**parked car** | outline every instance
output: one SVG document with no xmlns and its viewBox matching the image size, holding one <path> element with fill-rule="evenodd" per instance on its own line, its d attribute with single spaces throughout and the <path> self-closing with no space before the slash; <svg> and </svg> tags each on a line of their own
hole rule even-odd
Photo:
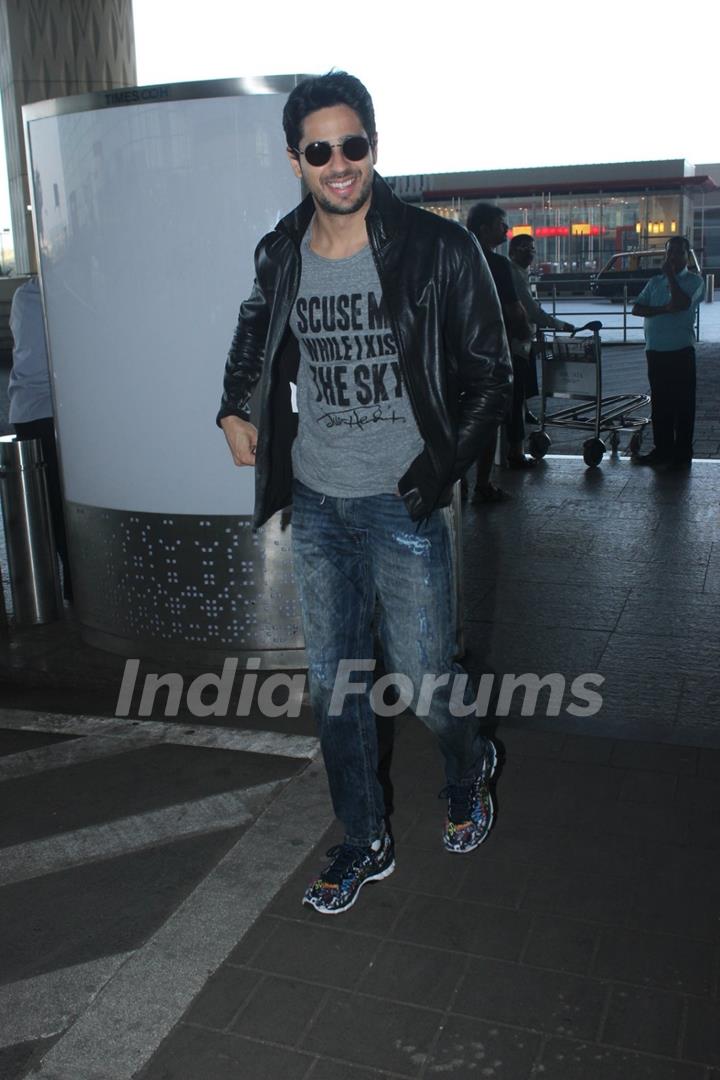
<svg viewBox="0 0 720 1080">
<path fill-rule="evenodd" d="M 627 286 L 628 299 L 636 299 L 646 282 L 653 276 L 660 274 L 666 257 L 665 247 L 646 250 L 616 253 L 595 276 L 591 283 L 591 290 L 595 296 L 608 298 L 612 301 L 622 301 L 624 297 L 624 287 Z M 694 252 L 691 248 L 688 269 L 699 274 L 701 270 Z"/>
</svg>

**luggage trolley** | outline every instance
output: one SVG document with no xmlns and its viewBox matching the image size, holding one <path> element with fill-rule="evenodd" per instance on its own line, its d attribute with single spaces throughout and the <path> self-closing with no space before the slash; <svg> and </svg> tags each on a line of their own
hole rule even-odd
<svg viewBox="0 0 720 1080">
<path fill-rule="evenodd" d="M 551 425 L 587 432 L 591 436 L 583 442 L 583 458 L 587 466 L 595 467 L 600 464 L 608 447 L 600 432 L 608 432 L 611 452 L 617 452 L 621 432 L 632 432 L 627 451 L 633 455 L 639 450 L 645 425 L 649 423 L 649 417 L 631 415 L 651 402 L 646 394 L 625 394 L 602 398 L 602 370 L 600 332 L 602 325 L 599 321 L 592 321 L 567 336 L 554 332 L 550 341 L 540 332 L 538 339 L 542 360 L 542 380 L 540 428 L 529 435 L 528 448 L 533 457 L 541 460 L 551 448 L 551 439 L 545 428 Z M 583 403 L 548 413 L 545 406 L 548 398 L 576 399 Z M 584 331 L 589 331 L 591 336 L 578 337 Z"/>
</svg>

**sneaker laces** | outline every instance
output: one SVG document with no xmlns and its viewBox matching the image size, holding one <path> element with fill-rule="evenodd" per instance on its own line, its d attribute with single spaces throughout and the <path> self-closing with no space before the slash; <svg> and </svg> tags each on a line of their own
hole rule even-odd
<svg viewBox="0 0 720 1080">
<path fill-rule="evenodd" d="M 329 848 L 325 854 L 333 861 L 322 874 L 322 879 L 330 884 L 340 884 L 354 863 L 358 861 L 364 853 L 364 849 L 346 843 L 342 843 Z"/>
<path fill-rule="evenodd" d="M 474 791 L 474 781 L 465 783 L 449 785 L 440 792 L 438 798 L 448 799 L 448 819 L 455 824 L 462 824 L 469 821 L 471 817 L 471 810 Z"/>
</svg>

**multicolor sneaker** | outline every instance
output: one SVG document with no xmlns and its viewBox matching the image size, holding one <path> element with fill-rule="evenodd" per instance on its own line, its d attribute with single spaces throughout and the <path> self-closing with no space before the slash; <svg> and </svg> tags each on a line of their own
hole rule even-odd
<svg viewBox="0 0 720 1080">
<path fill-rule="evenodd" d="M 494 806 L 490 786 L 497 764 L 497 752 L 493 743 L 488 739 L 488 748 L 482 768 L 476 777 L 458 784 L 449 785 L 440 793 L 440 797 L 446 797 L 448 801 L 448 814 L 443 835 L 443 844 L 448 851 L 455 853 L 467 853 L 478 847 L 487 837 L 493 824 L 494 814 Z"/>
<path fill-rule="evenodd" d="M 343 843 L 328 850 L 327 854 L 332 860 L 307 890 L 302 902 L 312 906 L 322 914 L 331 915 L 342 913 L 353 905 L 362 887 L 366 882 L 385 878 L 391 874 L 395 867 L 393 841 L 386 833 L 370 847 L 362 848 Z"/>
</svg>

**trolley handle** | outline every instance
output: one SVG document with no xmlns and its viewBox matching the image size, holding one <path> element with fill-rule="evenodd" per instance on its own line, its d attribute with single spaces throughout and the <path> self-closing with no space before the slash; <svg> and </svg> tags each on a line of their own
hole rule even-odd
<svg viewBox="0 0 720 1080">
<path fill-rule="evenodd" d="M 587 330 L 597 334 L 602 328 L 602 322 L 597 320 L 593 320 L 580 327 L 576 327 L 572 332 L 570 336 L 572 337 L 581 332 Z"/>
</svg>

